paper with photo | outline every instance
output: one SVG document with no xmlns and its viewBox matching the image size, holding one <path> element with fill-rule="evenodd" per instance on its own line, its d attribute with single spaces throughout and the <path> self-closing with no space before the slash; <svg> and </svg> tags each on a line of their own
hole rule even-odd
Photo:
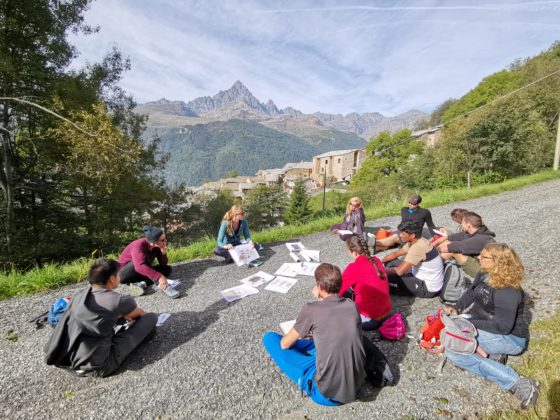
<svg viewBox="0 0 560 420">
<path fill-rule="evenodd" d="M 160 326 L 163 325 L 170 316 L 172 314 L 168 313 L 160 313 L 157 320 L 156 326 Z"/>
<path fill-rule="evenodd" d="M 319 263 L 307 262 L 303 262 L 305 263 L 302 263 L 298 272 L 299 275 L 312 276 L 314 276 L 314 273 L 316 269 L 319 265 Z"/>
<path fill-rule="evenodd" d="M 305 249 L 300 252 L 301 255 L 306 261 L 311 262 L 320 262 L 320 250 L 315 250 Z"/>
<path fill-rule="evenodd" d="M 181 284 L 181 281 L 179 280 L 171 279 L 167 279 L 168 285 L 175 289 L 176 288 Z"/>
<path fill-rule="evenodd" d="M 224 299 L 228 302 L 232 302 L 247 296 L 258 293 L 260 291 L 256 288 L 246 284 L 241 285 L 237 286 L 221 291 L 220 293 Z"/>
<path fill-rule="evenodd" d="M 298 274 L 301 264 L 302 263 L 283 263 L 280 267 L 275 273 L 275 275 L 294 277 Z"/>
<path fill-rule="evenodd" d="M 445 232 L 441 231 L 437 229 L 433 229 L 433 232 L 438 235 L 445 237 L 446 237 L 449 235 Z"/>
<path fill-rule="evenodd" d="M 296 322 L 295 318 L 294 320 L 285 321 L 280 323 L 279 326 L 284 335 L 287 335 L 291 329 L 292 329 Z"/>
<path fill-rule="evenodd" d="M 240 282 L 248 285 L 253 287 L 257 287 L 273 279 L 274 275 L 269 274 L 262 271 L 259 271 L 259 272 L 240 280 Z"/>
<path fill-rule="evenodd" d="M 286 294 L 297 281 L 297 279 L 286 277 L 280 276 L 276 276 L 276 278 L 269 283 L 265 289 L 266 290 L 273 291 Z"/>
<path fill-rule="evenodd" d="M 352 231 L 348 230 L 338 230 L 338 234 L 341 235 L 353 235 L 354 233 Z"/>
<path fill-rule="evenodd" d="M 305 249 L 305 246 L 300 242 L 290 242 L 285 244 L 289 251 L 292 252 L 299 252 L 304 249 Z"/>
<path fill-rule="evenodd" d="M 229 250 L 230 255 L 236 264 L 237 266 L 241 266 L 246 265 L 250 262 L 254 260 L 259 258 L 259 255 L 253 244 L 243 244 L 234 247 L 233 249 Z"/>
</svg>

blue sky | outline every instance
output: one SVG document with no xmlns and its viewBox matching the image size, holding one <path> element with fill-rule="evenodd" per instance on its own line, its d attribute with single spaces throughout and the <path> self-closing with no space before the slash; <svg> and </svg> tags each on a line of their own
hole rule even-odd
<svg viewBox="0 0 560 420">
<path fill-rule="evenodd" d="M 271 98 L 279 108 L 291 106 L 306 113 L 319 111 L 332 113 L 377 112 L 390 116 L 412 109 L 430 111 L 449 97 L 460 97 L 478 84 L 483 77 L 507 67 L 514 59 L 536 55 L 560 38 L 560 1 L 459 0 L 439 1 L 357 1 L 157 0 L 96 0 L 86 15 L 87 23 L 100 26 L 100 33 L 72 38 L 81 53 L 77 63 L 97 61 L 115 45 L 131 60 L 132 67 L 120 83 L 139 103 L 163 98 L 186 101 L 227 89 L 237 80 L 242 81 L 257 98 L 264 102 Z"/>
</svg>

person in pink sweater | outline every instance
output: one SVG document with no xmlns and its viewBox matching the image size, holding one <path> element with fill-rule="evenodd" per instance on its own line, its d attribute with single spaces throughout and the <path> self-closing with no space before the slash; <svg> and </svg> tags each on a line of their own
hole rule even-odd
<svg viewBox="0 0 560 420">
<path fill-rule="evenodd" d="M 172 268 L 168 264 L 166 235 L 160 227 L 146 226 L 143 229 L 145 235 L 126 246 L 119 257 L 119 263 L 121 267 L 120 274 L 121 283 L 127 287 L 130 294 L 134 296 L 139 296 L 144 294 L 148 287 L 156 283 L 158 284 L 158 289 L 171 298 L 175 298 L 179 297 L 179 292 L 168 286 L 167 277 L 171 274 Z M 157 258 L 159 265 L 152 265 Z"/>
<path fill-rule="evenodd" d="M 355 260 L 348 265 L 342 274 L 342 286 L 339 293 L 340 296 L 351 297 L 355 302 L 362 319 L 362 328 L 365 330 L 371 330 L 378 329 L 389 314 L 391 310 L 391 301 L 389 293 L 389 286 L 384 266 L 377 257 L 372 257 L 367 244 L 362 236 L 358 235 L 354 235 L 346 240 L 346 244 L 349 254 Z"/>
</svg>

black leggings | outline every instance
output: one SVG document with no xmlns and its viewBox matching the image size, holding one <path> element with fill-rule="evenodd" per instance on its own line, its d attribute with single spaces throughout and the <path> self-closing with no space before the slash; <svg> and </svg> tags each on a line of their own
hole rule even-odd
<svg viewBox="0 0 560 420">
<path fill-rule="evenodd" d="M 431 292 L 427 290 L 425 282 L 417 278 L 410 273 L 406 274 L 402 277 L 392 270 L 388 270 L 388 277 L 389 289 L 391 294 L 406 296 L 414 296 L 422 298 L 432 298 L 438 296 L 440 292 Z"/>
<path fill-rule="evenodd" d="M 148 286 L 154 284 L 154 281 L 143 275 L 137 273 L 132 262 L 128 262 L 124 267 L 122 267 L 119 273 L 122 285 L 123 284 L 135 283 L 139 282 L 144 281 Z M 170 275 L 172 271 L 172 267 L 168 265 L 164 266 L 156 265 L 153 269 L 166 277 Z"/>
</svg>

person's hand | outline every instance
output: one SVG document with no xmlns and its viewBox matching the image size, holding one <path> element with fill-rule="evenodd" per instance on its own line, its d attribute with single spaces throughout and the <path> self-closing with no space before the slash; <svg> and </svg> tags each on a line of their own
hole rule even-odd
<svg viewBox="0 0 560 420">
<path fill-rule="evenodd" d="M 233 245 L 231 244 L 227 244 L 223 247 L 228 250 L 233 249 Z"/>
<path fill-rule="evenodd" d="M 438 229 L 441 233 L 442 232 L 447 234 L 448 230 L 446 227 L 441 227 Z"/>
<path fill-rule="evenodd" d="M 168 283 L 166 277 L 162 275 L 159 279 L 158 281 L 159 285 L 159 287 L 161 290 L 165 290 L 168 286 Z"/>
<path fill-rule="evenodd" d="M 312 294 L 316 299 L 320 299 L 319 294 L 319 290 L 317 286 L 318 285 L 315 285 L 312 290 Z"/>
<path fill-rule="evenodd" d="M 443 308 L 443 311 L 448 314 L 452 314 L 456 315 L 458 314 L 458 310 L 456 308 L 449 306 L 447 306 Z"/>
</svg>

